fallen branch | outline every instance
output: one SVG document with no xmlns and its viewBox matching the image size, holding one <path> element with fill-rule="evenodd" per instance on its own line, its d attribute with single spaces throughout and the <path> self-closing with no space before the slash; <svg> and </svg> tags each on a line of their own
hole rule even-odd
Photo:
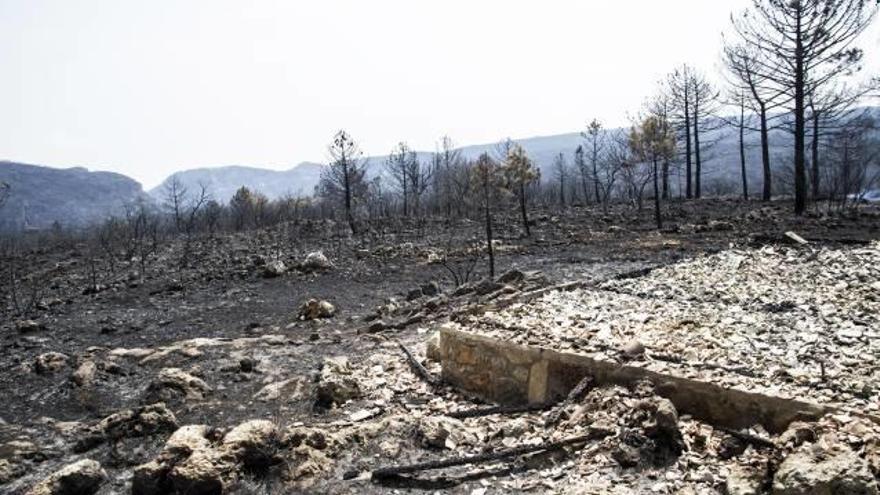
<svg viewBox="0 0 880 495">
<path fill-rule="evenodd" d="M 414 464 L 382 468 L 375 470 L 371 473 L 371 478 L 374 482 L 395 477 L 399 475 L 458 466 L 476 464 L 506 459 L 540 451 L 555 450 L 570 445 L 584 443 L 596 438 L 596 433 L 580 436 L 554 442 L 548 442 L 537 445 L 529 445 L 471 456 L 459 457 L 436 461 L 432 461 Z"/>
<path fill-rule="evenodd" d="M 475 418 L 497 414 L 512 414 L 543 411 L 553 407 L 553 404 L 544 403 L 542 404 L 537 404 L 514 406 L 496 406 L 481 408 L 475 408 L 452 412 L 446 416 L 457 419 Z"/>
<path fill-rule="evenodd" d="M 405 355 L 413 371 L 422 379 L 429 384 L 433 386 L 439 385 L 439 380 L 430 373 L 412 354 L 401 342 L 396 342 Z"/>
<path fill-rule="evenodd" d="M 717 429 L 734 437 L 746 443 L 754 446 L 758 448 L 768 448 L 772 449 L 776 448 L 776 444 L 770 440 L 750 433 L 744 432 L 729 428 L 719 427 Z"/>
<path fill-rule="evenodd" d="M 556 406 L 547 419 L 545 425 L 550 426 L 555 425 L 560 421 L 565 408 L 569 405 L 577 403 L 581 401 L 594 384 L 594 380 L 591 375 L 587 375 L 571 390 L 566 398 Z"/>
</svg>

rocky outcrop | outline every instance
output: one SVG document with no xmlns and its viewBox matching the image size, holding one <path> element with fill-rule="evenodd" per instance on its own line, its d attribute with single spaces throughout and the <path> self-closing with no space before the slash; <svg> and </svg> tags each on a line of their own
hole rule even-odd
<svg viewBox="0 0 880 495">
<path fill-rule="evenodd" d="M 880 489 L 870 470 L 867 462 L 847 447 L 840 445 L 827 449 L 821 447 L 817 444 L 810 444 L 791 454 L 781 464 L 774 477 L 772 489 L 773 495 L 872 495 L 880 493 Z"/>
<path fill-rule="evenodd" d="M 57 471 L 29 490 L 25 495 L 90 495 L 96 493 L 108 476 L 99 462 L 89 459 L 85 459 L 68 465 Z"/>
<path fill-rule="evenodd" d="M 334 265 L 321 251 L 317 251 L 309 253 L 299 267 L 304 271 L 309 272 L 321 271 L 333 269 Z"/>
<path fill-rule="evenodd" d="M 207 394 L 211 393 L 212 389 L 205 381 L 186 372 L 178 368 L 164 368 L 159 372 L 157 376 L 149 385 L 147 391 L 147 396 L 149 400 L 158 400 L 165 401 L 174 399 L 182 396 L 188 400 L 203 400 Z"/>
<path fill-rule="evenodd" d="M 274 423 L 264 420 L 253 420 L 241 424 L 230 431 L 219 442 L 217 432 L 204 425 L 191 425 L 180 428 L 168 440 L 161 453 L 153 460 L 135 468 L 132 481 L 132 495 L 158 495 L 168 493 L 185 493 L 195 495 L 221 494 L 244 471 L 254 471 L 268 467 L 277 461 L 276 454 L 279 447 L 279 433 Z"/>
<path fill-rule="evenodd" d="M 77 452 L 85 452 L 104 442 L 133 437 L 142 437 L 175 430 L 178 425 L 175 415 L 168 409 L 164 403 L 157 403 L 140 408 L 120 411 L 110 415 L 88 428 L 81 436 L 73 448 Z"/>
<path fill-rule="evenodd" d="M 267 420 L 253 420 L 241 424 L 234 428 L 224 437 L 222 447 L 226 452 L 232 455 L 246 468 L 252 470 L 263 469 L 274 463 L 279 443 L 279 434 L 275 423 Z"/>
<path fill-rule="evenodd" d="M 306 387 L 303 379 L 299 378 L 293 378 L 270 383 L 261 388 L 254 396 L 255 400 L 266 402 L 277 400 L 283 397 L 288 401 L 300 399 L 304 394 Z"/>
<path fill-rule="evenodd" d="M 359 396 L 361 392 L 358 382 L 352 375 L 352 371 L 346 357 L 336 357 L 332 358 L 325 358 L 323 364 L 316 391 L 317 397 L 317 406 L 329 409 L 335 405 L 340 405 Z"/>
</svg>

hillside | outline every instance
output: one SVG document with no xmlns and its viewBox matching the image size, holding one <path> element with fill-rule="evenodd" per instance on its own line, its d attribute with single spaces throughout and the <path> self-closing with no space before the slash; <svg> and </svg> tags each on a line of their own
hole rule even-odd
<svg viewBox="0 0 880 495">
<path fill-rule="evenodd" d="M 125 205 L 146 197 L 141 186 L 137 181 L 120 174 L 108 172 L 93 172 L 81 167 L 62 169 L 3 161 L 0 164 L 0 181 L 10 184 L 10 194 L 7 202 L 0 210 L 0 230 L 15 229 L 41 229 L 50 227 L 56 221 L 65 226 L 82 226 L 102 219 L 114 213 L 120 213 Z"/>
<path fill-rule="evenodd" d="M 245 186 L 259 191 L 273 199 L 289 194 L 297 196 L 311 196 L 320 179 L 321 164 L 306 162 L 286 171 L 278 171 L 255 167 L 232 166 L 192 169 L 175 173 L 149 193 L 155 198 L 161 199 L 164 186 L 173 177 L 177 177 L 190 190 L 197 189 L 200 183 L 206 185 L 214 198 L 226 202 L 240 186 Z M 732 127 L 703 134 L 703 182 L 708 185 L 717 180 L 738 184 L 740 178 L 738 137 Z M 523 147 L 541 170 L 542 182 L 554 181 L 555 173 L 553 166 L 554 160 L 559 153 L 564 153 L 568 166 L 572 165 L 574 150 L 585 141 L 579 132 L 533 137 L 514 140 Z M 750 180 L 757 183 L 762 178 L 759 135 L 751 132 L 747 137 L 747 164 Z M 771 132 L 771 156 L 774 161 L 783 160 L 787 155 L 790 144 L 788 135 L 781 131 Z M 463 146 L 459 149 L 463 158 L 474 159 L 484 152 L 494 154 L 498 142 Z M 383 174 L 387 155 L 365 157 L 368 162 L 368 176 L 375 177 Z M 431 152 L 419 151 L 418 156 L 424 163 L 431 159 Z M 618 134 L 625 129 L 616 128 L 605 131 L 606 137 Z"/>
<path fill-rule="evenodd" d="M 159 201 L 163 198 L 165 187 L 174 176 L 190 190 L 196 190 L 200 184 L 206 186 L 213 198 L 219 201 L 228 201 L 240 187 L 244 186 L 262 193 L 273 199 L 287 195 L 302 196 L 312 195 L 320 177 L 321 164 L 304 162 L 288 170 L 280 171 L 254 167 L 238 166 L 228 166 L 192 169 L 178 172 L 169 177 L 160 185 L 148 192 Z"/>
</svg>

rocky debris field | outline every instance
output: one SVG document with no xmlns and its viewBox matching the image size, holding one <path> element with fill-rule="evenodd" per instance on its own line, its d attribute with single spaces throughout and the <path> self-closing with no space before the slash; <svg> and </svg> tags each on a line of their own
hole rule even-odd
<svg viewBox="0 0 880 495">
<path fill-rule="evenodd" d="M 771 246 L 755 249 L 733 249 L 662 267 L 640 277 L 604 281 L 594 287 L 550 292 L 539 299 L 460 321 L 456 328 L 481 333 L 516 343 L 541 346 L 644 367 L 654 371 L 722 384 L 728 387 L 824 404 L 837 404 L 874 415 L 880 407 L 880 391 L 876 387 L 880 373 L 880 242 L 863 246 L 830 248 Z"/>
<path fill-rule="evenodd" d="M 775 364 L 781 393 L 795 386 L 869 408 L 875 403 L 871 362 L 843 360 L 836 352 L 870 352 L 876 325 L 872 284 L 849 271 L 856 254 L 876 282 L 876 244 L 863 244 L 879 236 L 873 209 L 856 216 L 814 216 L 792 221 L 781 213 L 787 206 L 717 202 L 675 204 L 680 222 L 661 234 L 650 230 L 650 218 L 632 219 L 620 212 L 583 209 L 537 216 L 533 239 L 519 238 L 515 220 L 499 227 L 499 276 L 487 278 L 482 260 L 466 282 L 453 284 L 450 272 L 468 266 L 479 224 L 460 226 L 464 237 L 452 246 L 444 235 L 380 233 L 367 243 L 330 239 L 292 240 L 284 230 L 203 239 L 190 247 L 190 263 L 176 266 L 179 244 L 159 254 L 164 261 L 141 273 L 139 262 L 120 262 L 113 275 L 94 283 L 85 257 L 66 250 L 34 252 L 33 269 L 50 280 L 35 311 L 23 316 L 4 308 L 0 338 L 0 392 L 0 494 L 307 493 L 631 493 L 877 493 L 880 432 L 874 423 L 843 412 L 772 435 L 758 426 L 742 432 L 727 431 L 682 415 L 646 383 L 632 389 L 586 386 L 565 402 L 524 410 L 501 409 L 441 383 L 434 332 L 438 325 L 467 323 L 518 338 L 545 339 L 548 335 L 488 323 L 526 308 L 562 304 L 542 322 L 570 328 L 578 304 L 601 325 L 576 327 L 595 334 L 556 340 L 580 349 L 611 332 L 601 351 L 612 359 L 680 366 L 656 356 L 676 353 L 718 364 L 730 356 L 772 360 L 753 370 L 759 379 Z M 738 340 L 732 309 L 713 314 L 711 303 L 767 316 L 767 328 L 751 341 L 784 348 L 784 353 L 747 353 Z M 824 378 L 809 360 L 790 361 L 813 332 L 825 353 Z M 674 335 L 660 331 L 659 322 L 673 313 L 697 319 Z M 746 286 L 764 276 L 783 279 L 792 288 L 759 292 Z M 806 323 L 796 340 L 770 336 L 803 319 Z M 785 246 L 787 229 L 811 240 L 807 248 Z M 815 275 L 810 270 L 831 267 L 847 276 Z M 818 283 L 816 292 L 799 289 L 799 283 Z M 604 293 L 604 302 L 574 296 Z M 573 282 L 568 293 L 549 288 Z M 844 346 L 840 338 L 853 339 L 859 346 Z"/>
</svg>

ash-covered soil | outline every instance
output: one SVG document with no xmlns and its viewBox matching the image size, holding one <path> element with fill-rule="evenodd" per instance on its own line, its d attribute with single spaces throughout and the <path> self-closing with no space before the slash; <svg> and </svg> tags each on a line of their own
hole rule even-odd
<svg viewBox="0 0 880 495">
<path fill-rule="evenodd" d="M 880 392 L 874 387 L 880 377 L 880 242 L 865 245 L 833 247 L 799 245 L 727 250 L 662 267 L 638 278 L 607 280 L 592 287 L 549 292 L 534 300 L 464 319 L 452 328 L 488 335 L 509 342 L 571 352 L 611 362 L 633 364 L 656 372 L 716 383 L 739 390 L 848 408 L 876 415 L 880 406 Z"/>
<path fill-rule="evenodd" d="M 42 246 L 31 253 L 27 270 L 46 285 L 34 314 L 19 315 L 3 303 L 0 366 L 0 493 L 272 493 L 295 491 L 322 493 L 384 493 L 394 490 L 447 490 L 451 493 L 576 492 L 722 493 L 732 476 L 753 479 L 765 489 L 768 473 L 783 470 L 781 449 L 748 442 L 679 415 L 650 390 L 593 389 L 576 401 L 547 410 L 456 419 L 449 414 L 486 406 L 479 400 L 418 376 L 399 344 L 403 344 L 434 378 L 440 375 L 439 364 L 427 358 L 426 341 L 439 323 L 504 305 L 524 293 L 567 282 L 599 283 L 723 250 L 787 243 L 784 232 L 793 230 L 817 247 L 857 246 L 880 237 L 880 214 L 871 208 L 844 215 L 788 216 L 789 205 L 706 200 L 670 205 L 676 223 L 659 233 L 652 229 L 648 211 L 642 219 L 623 209 L 574 208 L 537 214 L 532 238 L 521 238 L 515 217 L 499 219 L 498 278 L 487 278 L 484 258 L 463 286 L 451 280 L 467 272 L 480 237 L 480 223 L 406 223 L 354 239 L 330 235 L 337 230 L 317 224 L 196 239 L 185 266 L 179 264 L 183 241 L 172 242 L 145 268 L 136 260 L 115 266 L 68 243 Z M 858 423 L 853 444 L 840 431 L 846 418 L 831 419 L 820 425 L 807 425 L 778 442 L 791 452 L 806 442 L 823 438 L 833 459 L 866 458 L 864 448 L 877 437 L 874 425 Z M 465 456 L 580 437 L 577 443 L 502 460 L 371 480 L 368 473 L 382 467 Z M 332 266 L 308 258 L 320 250 Z"/>
</svg>

